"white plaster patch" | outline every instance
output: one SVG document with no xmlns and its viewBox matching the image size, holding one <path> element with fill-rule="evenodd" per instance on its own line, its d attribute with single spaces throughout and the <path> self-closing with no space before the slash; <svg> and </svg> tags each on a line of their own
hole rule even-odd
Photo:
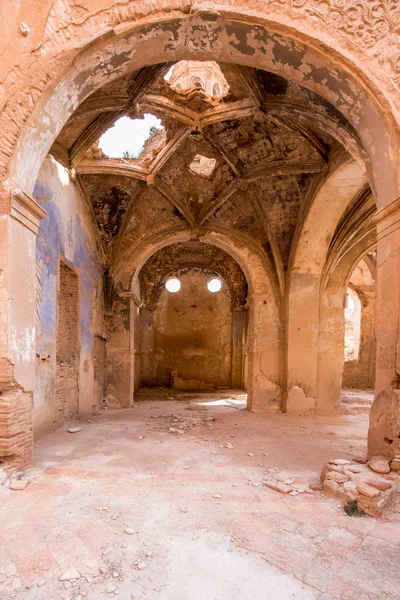
<svg viewBox="0 0 400 600">
<path fill-rule="evenodd" d="M 33 358 L 35 346 L 35 327 L 29 327 L 21 328 L 17 326 L 11 326 L 11 338 L 10 345 L 13 362 L 18 363 L 22 362 L 29 363 Z"/>
</svg>

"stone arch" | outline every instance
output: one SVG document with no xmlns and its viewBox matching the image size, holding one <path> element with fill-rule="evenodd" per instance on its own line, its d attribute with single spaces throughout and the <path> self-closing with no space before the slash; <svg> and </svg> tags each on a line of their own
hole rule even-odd
<svg viewBox="0 0 400 600">
<path fill-rule="evenodd" d="M 386 105 L 384 97 L 377 100 L 379 93 L 370 83 L 360 81 L 360 70 L 347 58 L 341 57 L 342 66 L 328 58 L 337 48 L 328 48 L 310 35 L 298 32 L 290 31 L 291 38 L 282 34 L 288 30 L 278 22 L 261 20 L 230 16 L 225 17 L 205 11 L 198 14 L 149 22 L 142 18 L 141 24 L 123 23 L 100 34 L 97 24 L 97 40 L 88 45 L 78 54 L 71 52 L 75 60 L 67 66 L 63 63 L 64 73 L 51 76 L 52 83 L 35 103 L 26 103 L 32 113 L 26 116 L 26 123 L 22 135 L 13 130 L 11 138 L 18 139 L 16 151 L 11 150 L 12 159 L 8 175 L 8 185 L 31 193 L 40 164 L 65 121 L 87 96 L 108 81 L 143 65 L 178 59 L 217 60 L 252 66 L 275 72 L 312 90 L 336 106 L 355 128 L 369 154 L 371 186 L 375 184 L 382 206 L 397 197 L 399 185 L 395 166 L 398 141 L 396 132 L 390 123 L 392 112 Z M 388 157 L 384 165 L 379 164 L 381 155 Z M 246 7 L 236 13 L 246 13 Z M 105 24 L 100 16 L 98 23 Z"/>
<path fill-rule="evenodd" d="M 321 291 L 319 323 L 317 375 L 317 396 L 315 408 L 317 414 L 333 414 L 339 410 L 341 399 L 341 390 L 344 359 L 344 298 L 351 274 L 362 257 L 376 246 L 376 232 L 372 231 L 351 248 L 341 259 L 333 270 Z"/>
<path fill-rule="evenodd" d="M 265 263 L 257 251 L 240 241 L 234 240 L 225 233 L 212 231 L 201 233 L 200 240 L 223 249 L 234 258 L 244 272 L 247 280 L 249 293 L 248 298 L 249 311 L 248 332 L 249 355 L 248 368 L 248 409 L 255 411 L 276 411 L 279 407 L 281 398 L 282 376 L 282 324 L 280 307 Z M 134 311 L 134 296 L 140 271 L 150 256 L 162 248 L 175 243 L 190 240 L 191 235 L 189 231 L 170 231 L 160 230 L 132 250 L 130 258 L 125 261 L 123 270 L 120 274 L 119 285 L 123 287 L 115 301 L 120 305 L 120 311 Z M 134 392 L 133 374 L 134 368 L 133 361 L 120 360 L 122 372 L 116 378 L 120 381 L 124 381 L 128 378 L 130 382 L 129 387 L 120 391 L 120 396 L 124 398 L 123 403 L 129 406 Z M 123 335 L 119 332 L 116 344 L 125 348 L 132 358 L 134 347 L 129 329 Z M 110 344 L 110 355 L 114 353 L 112 338 Z"/>
<path fill-rule="evenodd" d="M 309 206 L 298 223 L 291 261 L 291 267 L 288 271 L 287 292 L 287 411 L 292 412 L 306 412 L 314 409 L 317 392 L 317 356 L 319 321 L 319 301 L 322 277 L 329 246 L 337 226 L 344 212 L 356 194 L 366 182 L 365 174 L 359 165 L 349 157 L 323 179 Z M 298 348 L 304 348 L 301 353 Z"/>
</svg>

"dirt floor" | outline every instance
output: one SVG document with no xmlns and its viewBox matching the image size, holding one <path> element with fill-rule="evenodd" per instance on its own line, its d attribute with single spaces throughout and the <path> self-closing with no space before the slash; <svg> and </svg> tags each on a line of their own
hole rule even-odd
<svg viewBox="0 0 400 600">
<path fill-rule="evenodd" d="M 29 473 L 30 484 L 23 491 L 5 491 L 0 498 L 0 598 L 94 600 L 117 597 L 123 600 L 333 600 L 400 600 L 400 508 L 380 519 L 347 517 L 338 503 L 319 492 L 285 495 L 261 485 L 271 470 L 281 477 L 317 479 L 323 462 L 333 458 L 365 457 L 368 411 L 333 418 L 297 417 L 253 414 L 242 409 L 246 402 L 243 393 L 179 394 L 166 389 L 139 393 L 134 409 L 102 410 L 99 416 L 68 425 L 36 443 L 34 468 Z M 75 433 L 67 433 L 71 425 L 82 429 Z"/>
<path fill-rule="evenodd" d="M 374 394 L 373 390 L 347 389 L 343 389 L 342 391 L 341 414 L 363 414 L 368 415 L 371 406 L 374 398 Z"/>
</svg>

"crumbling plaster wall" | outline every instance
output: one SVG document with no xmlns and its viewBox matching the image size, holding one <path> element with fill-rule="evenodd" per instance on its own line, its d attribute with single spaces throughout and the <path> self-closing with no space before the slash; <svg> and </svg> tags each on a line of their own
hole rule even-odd
<svg viewBox="0 0 400 600">
<path fill-rule="evenodd" d="M 165 287 L 162 291 L 152 318 L 152 345 L 149 366 L 151 370 L 142 372 L 142 384 L 153 386 L 169 386 L 171 381 L 171 372 L 175 370 L 183 379 L 196 379 L 211 383 L 216 387 L 231 387 L 232 347 L 232 320 L 231 299 L 225 283 L 219 293 L 212 293 L 206 288 L 210 276 L 198 270 L 192 270 L 178 277 L 182 288 L 176 293 L 170 293 Z M 142 325 L 147 329 L 148 323 Z"/>
<path fill-rule="evenodd" d="M 56 373 L 57 292 L 58 284 L 59 260 L 65 261 L 76 273 L 79 279 L 79 412 L 83 414 L 92 413 L 95 395 L 94 389 L 94 336 L 103 334 L 102 268 L 92 219 L 83 197 L 75 182 L 70 180 L 67 171 L 50 156 L 43 164 L 33 193 L 37 201 L 46 211 L 46 217 L 41 221 L 37 237 L 36 252 L 36 376 L 34 396 L 33 423 L 35 437 L 39 437 L 52 430 Z"/>
</svg>

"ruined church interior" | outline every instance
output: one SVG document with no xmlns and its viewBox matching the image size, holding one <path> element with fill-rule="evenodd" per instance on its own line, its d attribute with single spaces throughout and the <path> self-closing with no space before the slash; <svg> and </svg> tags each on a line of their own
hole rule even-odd
<svg viewBox="0 0 400 600">
<path fill-rule="evenodd" d="M 400 600 L 400 7 L 384 0 L 307 0 L 194 2 L 134 0 L 22 0 L 3 4 L 0 77 L 0 328 L 0 600 L 97 600 L 115 597 L 127 600 Z"/>
</svg>

